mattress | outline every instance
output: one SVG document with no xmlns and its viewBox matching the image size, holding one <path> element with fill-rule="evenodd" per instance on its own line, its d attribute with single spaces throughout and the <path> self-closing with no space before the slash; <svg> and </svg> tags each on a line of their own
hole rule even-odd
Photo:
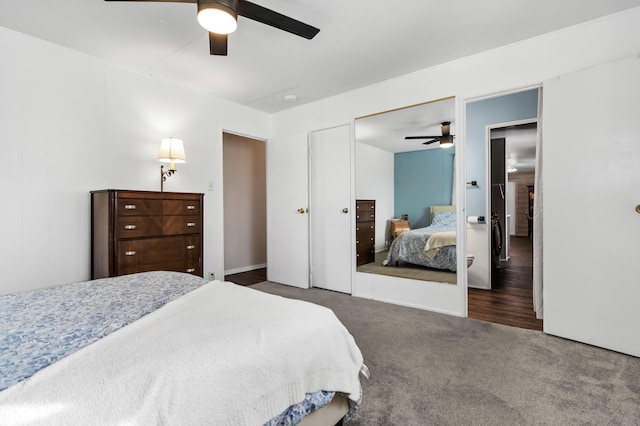
<svg viewBox="0 0 640 426">
<path fill-rule="evenodd" d="M 349 395 L 353 410 L 357 408 L 360 395 L 358 372 L 362 364 L 362 356 L 350 335 L 330 310 L 305 302 L 289 300 L 228 283 L 206 281 L 192 275 L 169 272 L 152 272 L 85 282 L 0 297 L 0 366 L 3 372 L 0 384 L 0 418 L 20 420 L 24 424 L 39 424 L 43 414 L 50 424 L 62 424 L 98 418 L 107 422 L 142 424 L 148 421 L 178 424 L 189 418 L 199 421 L 219 420 L 225 424 L 294 424 L 312 411 L 329 403 L 337 391 Z M 323 349 L 334 346 L 340 342 L 333 365 L 323 364 Z M 295 363 L 283 367 L 273 360 L 264 362 L 266 358 L 281 358 Z M 257 392 L 247 392 L 246 387 L 250 382 Z M 279 377 L 296 377 L 284 382 Z M 223 383 L 226 396 L 219 393 Z M 234 382 L 241 386 L 233 391 Z"/>
</svg>

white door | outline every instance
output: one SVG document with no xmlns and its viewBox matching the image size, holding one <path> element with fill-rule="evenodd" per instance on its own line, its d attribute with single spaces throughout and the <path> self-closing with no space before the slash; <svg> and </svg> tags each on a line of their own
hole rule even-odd
<svg viewBox="0 0 640 426">
<path fill-rule="evenodd" d="M 302 288 L 309 288 L 309 243 L 308 212 L 308 141 L 306 132 L 294 135 L 275 138 L 268 140 L 266 152 L 267 156 L 267 280 Z"/>
<path fill-rule="evenodd" d="M 311 132 L 309 136 L 310 156 L 310 191 L 311 253 L 311 286 L 347 293 L 351 293 L 352 248 L 351 243 L 352 228 L 351 195 L 351 125 L 346 125 L 338 127 Z"/>
<path fill-rule="evenodd" d="M 543 168 L 544 240 L 544 332 L 640 357 L 640 224 L 640 144 L 640 60 L 633 58 L 599 66 L 544 82 L 543 90 Z"/>
</svg>

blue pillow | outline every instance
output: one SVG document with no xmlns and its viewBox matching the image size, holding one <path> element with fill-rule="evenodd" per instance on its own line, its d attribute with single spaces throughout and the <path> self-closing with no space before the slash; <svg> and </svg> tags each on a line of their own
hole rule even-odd
<svg viewBox="0 0 640 426">
<path fill-rule="evenodd" d="M 456 212 L 435 212 L 431 225 L 439 225 L 451 227 L 456 227 Z"/>
</svg>

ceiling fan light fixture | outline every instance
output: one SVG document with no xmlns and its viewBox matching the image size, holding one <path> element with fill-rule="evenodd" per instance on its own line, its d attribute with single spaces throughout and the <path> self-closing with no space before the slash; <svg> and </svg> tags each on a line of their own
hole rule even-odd
<svg viewBox="0 0 640 426">
<path fill-rule="evenodd" d="M 197 20 L 201 26 L 210 32 L 218 34 L 229 34 L 233 32 L 237 29 L 237 22 L 238 0 L 222 0 L 216 1 L 198 0 L 198 11 Z"/>
<path fill-rule="evenodd" d="M 453 136 L 449 135 L 445 136 L 443 136 L 439 138 L 440 146 L 440 148 L 449 148 L 453 146 Z"/>
</svg>

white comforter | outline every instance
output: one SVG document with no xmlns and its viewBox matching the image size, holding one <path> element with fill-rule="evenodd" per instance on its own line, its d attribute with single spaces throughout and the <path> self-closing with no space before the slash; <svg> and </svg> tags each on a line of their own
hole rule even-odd
<svg viewBox="0 0 640 426">
<path fill-rule="evenodd" d="M 360 398 L 359 371 L 363 363 L 362 356 L 351 335 L 329 309 L 302 301 L 291 300 L 225 282 L 213 281 L 40 371 L 30 378 L 0 393 L 0 424 L 127 425 L 173 424 L 178 425 L 260 425 L 284 411 L 287 407 L 304 399 L 305 393 L 324 390 L 345 392 L 353 401 Z"/>
</svg>

